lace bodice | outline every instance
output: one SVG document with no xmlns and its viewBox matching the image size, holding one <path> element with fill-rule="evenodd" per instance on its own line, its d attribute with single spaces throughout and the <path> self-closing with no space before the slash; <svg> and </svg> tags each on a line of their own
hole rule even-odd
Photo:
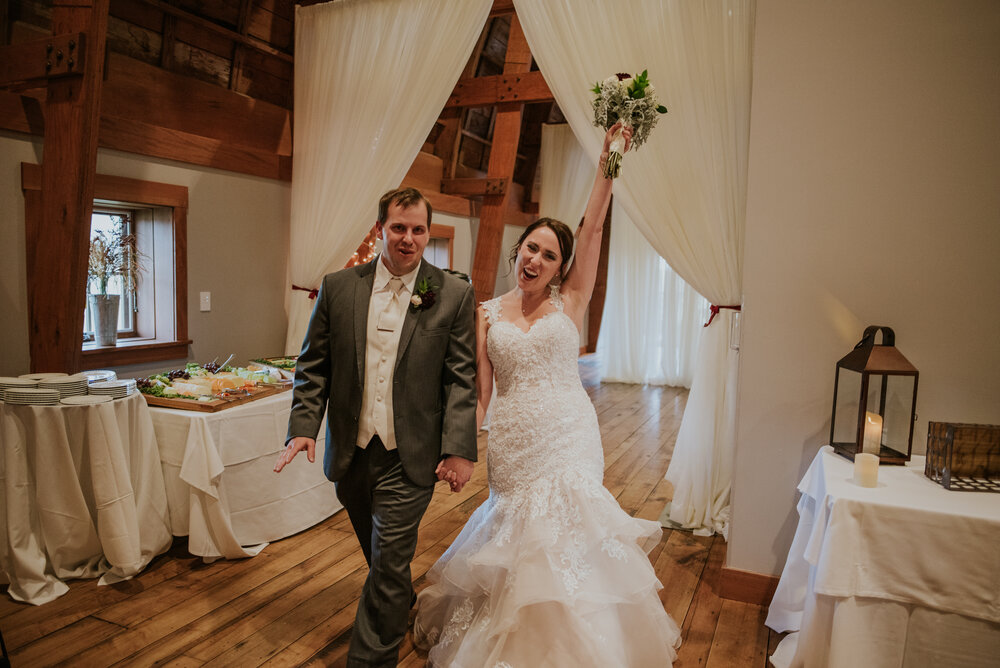
<svg viewBox="0 0 1000 668">
<path fill-rule="evenodd" d="M 577 362 L 579 334 L 574 323 L 563 311 L 563 305 L 559 291 L 553 287 L 550 301 L 556 309 L 539 318 L 526 332 L 503 317 L 499 297 L 482 303 L 489 327 L 487 338 L 487 350 L 493 369 L 498 397 L 505 397 L 513 392 L 530 393 L 533 389 L 549 393 L 583 388 L 580 383 Z M 543 397 L 530 397 L 535 401 Z"/>
<path fill-rule="evenodd" d="M 553 287 L 550 300 L 555 309 L 539 319 L 526 331 L 504 318 L 499 297 L 485 302 L 483 308 L 489 327 L 487 335 L 487 352 L 493 367 L 496 397 L 492 412 L 488 455 L 491 490 L 502 494 L 529 487 L 537 475 L 555 469 L 581 475 L 600 485 L 603 474 L 603 459 L 594 409 L 581 383 L 578 367 L 579 333 L 574 323 L 563 311 L 562 295 Z"/>
</svg>

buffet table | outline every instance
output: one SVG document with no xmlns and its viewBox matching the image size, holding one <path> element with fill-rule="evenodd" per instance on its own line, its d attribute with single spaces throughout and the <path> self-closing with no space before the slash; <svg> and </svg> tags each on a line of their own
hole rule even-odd
<svg viewBox="0 0 1000 668">
<path fill-rule="evenodd" d="M 317 441 L 317 463 L 310 464 L 302 453 L 278 475 L 273 472 L 273 466 L 284 443 L 291 403 L 292 392 L 281 393 L 212 413 L 155 407 L 149 408 L 159 448 L 174 535 L 189 537 L 188 550 L 193 554 L 207 558 L 235 558 L 253 556 L 269 542 L 299 532 L 324 520 L 342 507 L 336 498 L 334 485 L 325 478 L 322 465 L 324 446 L 325 422 Z"/>
<path fill-rule="evenodd" d="M 0 562 L 9 579 L 8 593 L 13 599 L 36 604 L 47 603 L 69 590 L 63 579 L 101 577 L 102 584 L 122 580 L 137 574 L 154 556 L 167 550 L 171 543 L 167 502 L 154 432 L 145 400 L 137 394 L 98 405 L 66 405 L 44 406 L 0 404 L 0 441 L 3 451 L 0 461 Z"/>
<path fill-rule="evenodd" d="M 984 492 L 950 492 L 923 476 L 924 457 L 914 457 L 907 466 L 880 466 L 877 488 L 863 488 L 852 483 L 853 464 L 826 446 L 819 451 L 800 484 L 799 524 L 765 624 L 777 632 L 792 631 L 779 645 L 770 661 L 776 666 L 826 666 L 838 668 L 917 666 L 996 666 L 1000 651 L 1000 495 Z"/>
</svg>

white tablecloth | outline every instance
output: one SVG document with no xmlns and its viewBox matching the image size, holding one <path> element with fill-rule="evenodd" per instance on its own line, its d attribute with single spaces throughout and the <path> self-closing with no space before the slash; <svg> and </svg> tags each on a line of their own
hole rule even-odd
<svg viewBox="0 0 1000 668">
<path fill-rule="evenodd" d="M 772 658 L 774 666 L 842 666 L 850 668 L 892 666 L 997 666 L 1000 655 L 1000 494 L 948 491 L 923 476 L 924 457 L 916 457 L 906 466 L 880 466 L 877 488 L 861 488 L 852 482 L 854 464 L 826 447 L 820 450 L 800 484 L 799 524 L 765 624 L 776 631 L 800 631 L 785 637 Z"/>
<path fill-rule="evenodd" d="M 159 447 L 174 535 L 188 535 L 190 553 L 207 558 L 254 556 L 270 541 L 292 535 L 324 520 L 342 507 L 336 498 L 334 485 L 327 480 L 322 469 L 325 422 L 317 441 L 316 463 L 310 464 L 302 453 L 278 475 L 273 472 L 273 466 L 284 443 L 292 394 L 287 392 L 212 413 L 154 407 L 150 409 Z"/>
<path fill-rule="evenodd" d="M 38 605 L 50 601 L 68 591 L 64 579 L 102 576 L 102 583 L 117 581 L 137 574 L 154 556 L 168 549 L 171 543 L 167 502 L 152 423 L 144 399 L 138 395 L 92 406 L 20 406 L 0 403 L 0 440 L 3 452 L 0 462 L 0 518 L 3 541 L 0 545 L 0 560 L 9 580 L 10 597 Z"/>
</svg>

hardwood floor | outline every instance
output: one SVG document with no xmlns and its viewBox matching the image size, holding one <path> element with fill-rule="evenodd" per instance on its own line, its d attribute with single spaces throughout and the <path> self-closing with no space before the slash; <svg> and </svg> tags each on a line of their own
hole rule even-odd
<svg viewBox="0 0 1000 668">
<path fill-rule="evenodd" d="M 171 550 L 155 559 L 139 577 L 116 585 L 100 586 L 93 580 L 71 582 L 69 593 L 49 604 L 36 607 L 0 598 L 0 627 L 14 666 L 43 666 L 69 664 L 76 666 L 145 666 L 164 663 L 173 666 L 323 666 L 344 664 L 359 592 L 366 575 L 366 564 L 343 511 L 311 529 L 272 544 L 253 559 L 205 564 L 187 553 L 184 539 L 176 539 Z M 682 627 L 683 641 L 675 666 L 739 667 L 763 667 L 778 638 L 762 625 L 767 608 L 720 599 L 715 593 L 727 546 L 720 537 L 700 538 L 686 532 L 667 530 L 649 556 L 664 587 L 660 593 L 665 608 Z M 670 486 L 662 479 L 670 458 L 687 395 L 684 389 L 596 383 L 591 360 L 581 362 L 581 374 L 598 412 L 606 458 L 605 484 L 629 514 L 655 520 L 670 496 Z M 422 523 L 412 575 L 419 590 L 426 572 L 456 537 L 467 518 L 488 495 L 485 464 L 479 464 L 473 479 L 460 494 L 451 494 L 441 482 Z M 409 634 L 401 647 L 401 667 L 425 667 L 425 655 L 414 649 Z M 479 437 L 480 461 L 485 463 L 486 434 Z"/>
</svg>

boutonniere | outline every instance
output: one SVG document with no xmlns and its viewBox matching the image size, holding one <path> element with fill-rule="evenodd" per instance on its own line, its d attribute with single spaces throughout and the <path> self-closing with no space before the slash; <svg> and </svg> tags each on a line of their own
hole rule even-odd
<svg viewBox="0 0 1000 668">
<path fill-rule="evenodd" d="M 410 300 L 410 311 L 414 313 L 428 309 L 433 306 L 436 300 L 436 291 L 438 287 L 431 284 L 428 278 L 423 278 L 417 285 L 413 295 Z"/>
</svg>

